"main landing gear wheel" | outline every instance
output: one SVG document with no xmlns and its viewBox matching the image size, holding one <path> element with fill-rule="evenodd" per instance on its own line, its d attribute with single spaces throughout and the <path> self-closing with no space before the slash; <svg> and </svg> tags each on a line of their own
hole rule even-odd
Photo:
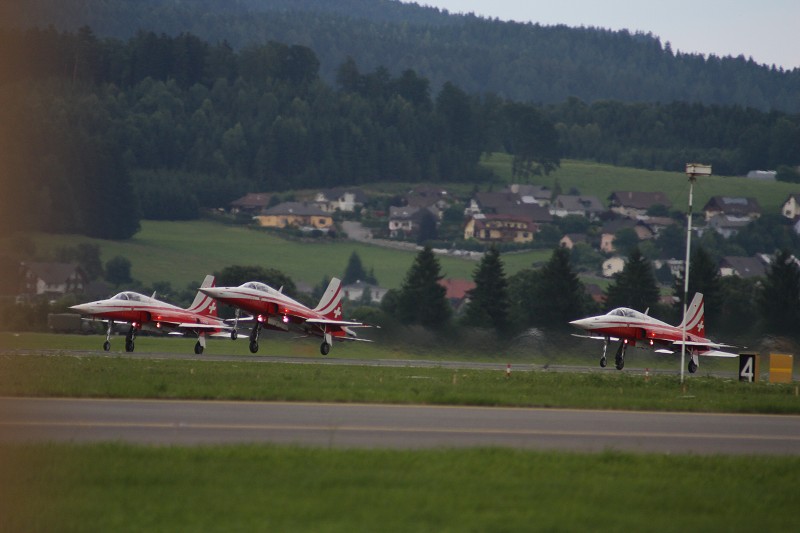
<svg viewBox="0 0 800 533">
<path fill-rule="evenodd" d="M 251 340 L 249 345 L 249 349 L 251 353 L 255 353 L 258 351 L 259 347 L 258 342 L 254 340 Z"/>
<path fill-rule="evenodd" d="M 238 335 L 237 331 L 236 330 L 232 330 L 230 334 L 230 337 L 232 341 L 235 341 L 237 339 Z"/>
<path fill-rule="evenodd" d="M 692 374 L 696 372 L 698 368 L 698 366 L 691 358 L 688 364 L 688 369 L 689 373 L 693 373 Z"/>
<path fill-rule="evenodd" d="M 602 357 L 600 360 L 600 367 L 605 368 L 607 365 L 607 361 L 606 357 Z"/>
<path fill-rule="evenodd" d="M 204 349 L 200 342 L 198 341 L 195 345 L 194 350 L 195 354 L 197 354 L 199 355 L 203 353 Z"/>
<path fill-rule="evenodd" d="M 320 351 L 323 356 L 327 356 L 328 355 L 330 351 L 331 345 L 326 342 L 323 342 L 320 347 Z"/>
<path fill-rule="evenodd" d="M 126 352 L 133 352 L 134 350 L 135 344 L 134 346 L 134 341 L 129 339 L 126 339 L 125 346 Z"/>
<path fill-rule="evenodd" d="M 108 352 L 110 349 L 110 343 L 109 341 L 105 341 L 103 345 L 103 347 L 104 351 Z"/>
<path fill-rule="evenodd" d="M 615 368 L 618 370 L 622 370 L 624 367 L 625 344 L 621 344 L 616 353 L 615 358 Z"/>
</svg>

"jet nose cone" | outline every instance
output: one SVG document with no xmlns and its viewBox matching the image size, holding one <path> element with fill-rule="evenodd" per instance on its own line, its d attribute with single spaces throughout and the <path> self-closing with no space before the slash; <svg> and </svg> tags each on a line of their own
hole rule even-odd
<svg viewBox="0 0 800 533">
<path fill-rule="evenodd" d="M 226 292 L 224 288 L 212 287 L 206 288 L 199 288 L 200 292 L 212 298 L 219 298 L 224 296 Z"/>
<path fill-rule="evenodd" d="M 571 325 L 582 329 L 586 329 L 589 325 L 591 321 L 590 319 L 578 319 L 569 322 Z"/>
<path fill-rule="evenodd" d="M 88 303 L 84 303 L 86 304 L 81 304 L 70 306 L 69 308 L 79 312 L 80 313 L 91 314 L 94 308 L 93 304 Z"/>
</svg>

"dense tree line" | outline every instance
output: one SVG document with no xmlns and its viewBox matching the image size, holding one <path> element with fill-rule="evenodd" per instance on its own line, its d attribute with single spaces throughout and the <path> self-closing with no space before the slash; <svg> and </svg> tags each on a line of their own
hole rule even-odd
<svg viewBox="0 0 800 533">
<path fill-rule="evenodd" d="M 660 170 L 681 171 L 688 161 L 703 161 L 712 163 L 715 173 L 723 175 L 744 175 L 750 170 L 800 166 L 800 116 L 775 112 L 767 113 L 737 105 L 729 106 L 707 105 L 676 102 L 669 104 L 626 104 L 621 102 L 603 101 L 587 104 L 576 98 L 569 98 L 563 104 L 548 106 L 548 113 L 558 130 L 560 142 L 560 152 L 565 158 L 589 159 L 621 166 Z"/>
<path fill-rule="evenodd" d="M 800 163 L 800 116 L 742 108 L 679 104 L 664 105 L 603 102 L 587 105 L 575 99 L 547 108 L 507 100 L 494 95 L 474 96 L 448 82 L 435 94 L 429 80 L 408 69 L 395 76 L 383 67 L 364 73 L 351 58 L 337 68 L 335 87 L 319 78 L 320 59 L 307 47 L 272 42 L 235 51 L 225 42 L 210 44 L 186 33 L 173 37 L 141 31 L 127 42 L 97 38 L 88 27 L 69 34 L 47 29 L 0 31 L 1 48 L 14 51 L 0 67 L 0 135 L 7 158 L 7 208 L 0 210 L 5 227 L 81 233 L 106 238 L 124 238 L 136 233 L 140 216 L 156 219 L 191 219 L 203 208 L 223 205 L 247 191 L 329 187 L 380 181 L 485 181 L 491 177 L 478 163 L 483 152 L 504 151 L 514 154 L 514 174 L 518 179 L 557 168 L 561 154 L 650 168 L 680 169 L 688 159 L 709 161 L 719 173 Z"/>
<path fill-rule="evenodd" d="M 555 129 L 540 110 L 530 106 L 525 109 L 539 120 L 511 129 L 506 119 L 509 102 L 471 96 L 450 83 L 433 96 L 428 81 L 408 69 L 395 79 L 384 69 L 362 74 L 352 60 L 341 64 L 338 87 L 329 87 L 318 78 L 319 61 L 308 48 L 274 43 L 233 52 L 226 44 L 209 45 L 188 34 L 174 38 L 141 32 L 126 43 L 97 39 L 87 27 L 73 35 L 51 29 L 0 32 L 0 42 L 19 52 L 0 72 L 4 145 L 14 148 L 12 196 L 16 201 L 13 211 L 5 213 L 11 226 L 124 238 L 136 232 L 140 210 L 149 218 L 192 219 L 200 207 L 218 207 L 249 190 L 279 190 L 331 186 L 388 180 L 419 181 L 480 181 L 488 175 L 477 163 L 492 141 L 520 146 L 514 155 L 550 170 L 559 163 L 554 143 L 545 147 L 515 142 L 516 136 L 553 137 Z"/>
<path fill-rule="evenodd" d="M 54 25 L 60 29 L 75 30 L 87 24 L 104 36 L 128 39 L 141 29 L 175 36 L 188 31 L 210 42 L 228 42 L 236 49 L 273 40 L 310 47 L 320 59 L 323 78 L 332 81 L 340 64 L 349 56 L 367 70 L 389 65 L 394 76 L 409 68 L 430 79 L 435 89 L 450 81 L 470 93 L 494 93 L 523 102 L 559 103 L 572 95 L 588 103 L 603 100 L 650 102 L 684 101 L 800 112 L 800 69 L 788 70 L 759 64 L 743 56 L 722 57 L 674 52 L 669 44 L 650 34 L 587 27 L 546 26 L 500 21 L 386 0 L 241 0 L 234 2 L 227 0 L 144 0 L 132 3 L 126 0 L 29 0 L 0 12 L 0 25 L 22 27 Z"/>
</svg>

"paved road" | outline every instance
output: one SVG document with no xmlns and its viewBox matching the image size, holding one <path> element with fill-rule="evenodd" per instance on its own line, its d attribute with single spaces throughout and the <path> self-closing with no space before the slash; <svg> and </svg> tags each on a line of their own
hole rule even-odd
<svg viewBox="0 0 800 533">
<path fill-rule="evenodd" d="M 0 398 L 0 441 L 11 442 L 45 441 L 49 440 L 83 442 L 112 440 L 161 445 L 186 445 L 261 442 L 332 447 L 378 447 L 407 449 L 437 447 L 497 446 L 529 449 L 551 449 L 595 452 L 609 449 L 648 452 L 708 454 L 800 454 L 800 416 L 702 414 L 543 409 L 412 406 L 345 404 L 81 399 Z"/>
</svg>

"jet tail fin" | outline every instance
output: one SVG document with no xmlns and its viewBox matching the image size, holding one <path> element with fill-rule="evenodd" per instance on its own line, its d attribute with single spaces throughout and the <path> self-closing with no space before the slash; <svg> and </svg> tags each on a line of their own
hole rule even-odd
<svg viewBox="0 0 800 533">
<path fill-rule="evenodd" d="M 321 314 L 327 318 L 337 320 L 341 320 L 342 311 L 341 300 L 342 296 L 341 285 L 341 280 L 334 277 L 331 280 L 318 305 L 313 311 Z"/>
<path fill-rule="evenodd" d="M 210 297 L 198 291 L 192 304 L 188 309 L 189 311 L 201 314 L 207 316 L 217 316 L 217 306 L 214 300 Z M 214 287 L 215 283 L 215 277 L 212 275 L 206 275 L 204 280 L 200 287 L 201 288 L 207 288 Z"/>
<path fill-rule="evenodd" d="M 687 310 L 684 319 L 678 327 L 682 329 L 685 321 L 686 330 L 688 334 L 704 337 L 706 336 L 704 320 L 704 298 L 703 293 L 696 293 Z"/>
</svg>

